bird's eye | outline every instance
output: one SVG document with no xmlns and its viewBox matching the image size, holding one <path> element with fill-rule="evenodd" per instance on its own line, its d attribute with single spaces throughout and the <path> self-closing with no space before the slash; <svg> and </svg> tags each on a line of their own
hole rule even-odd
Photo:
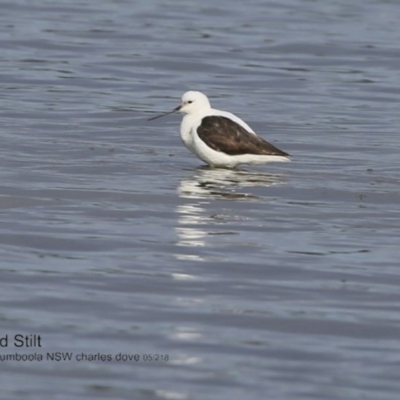
<svg viewBox="0 0 400 400">
<path fill-rule="evenodd" d="M 191 100 L 187 102 L 189 103 L 187 104 L 190 104 L 194 102 Z"/>
</svg>

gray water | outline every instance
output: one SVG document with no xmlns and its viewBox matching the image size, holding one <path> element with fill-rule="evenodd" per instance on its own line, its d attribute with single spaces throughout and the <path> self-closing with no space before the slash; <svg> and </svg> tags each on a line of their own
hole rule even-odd
<svg viewBox="0 0 400 400">
<path fill-rule="evenodd" d="M 396 0 L 310 1 L 293 0 L 233 2 L 129 1 L 11 0 L 1 2 L 0 25 L 0 164 L 0 340 L 8 335 L 8 346 L 0 348 L 0 367 L 0 399 L 296 399 L 397 400 L 400 392 L 400 339 L 399 200 L 400 5 Z M 267 140 L 293 155 L 293 162 L 229 170 L 209 170 L 181 145 L 179 135 L 179 115 L 148 122 L 148 117 L 178 106 L 182 93 L 191 88 L 208 94 L 214 107 L 237 113 Z M 14 335 L 40 335 L 42 347 L 14 347 Z M 47 359 L 52 352 L 73 353 L 72 361 Z M 116 361 L 119 354 L 139 356 L 139 360 Z M 34 361 L 15 360 L 16 354 L 41 358 Z M 109 355 L 112 360 L 96 361 L 97 354 Z"/>
</svg>

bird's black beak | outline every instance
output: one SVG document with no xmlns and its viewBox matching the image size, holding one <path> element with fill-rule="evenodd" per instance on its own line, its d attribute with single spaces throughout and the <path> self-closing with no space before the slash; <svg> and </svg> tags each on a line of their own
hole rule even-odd
<svg viewBox="0 0 400 400">
<path fill-rule="evenodd" d="M 164 113 L 148 119 L 148 121 L 154 120 L 168 115 L 176 112 L 180 110 L 181 106 L 179 106 L 177 107 L 171 111 L 169 112 Z"/>
</svg>

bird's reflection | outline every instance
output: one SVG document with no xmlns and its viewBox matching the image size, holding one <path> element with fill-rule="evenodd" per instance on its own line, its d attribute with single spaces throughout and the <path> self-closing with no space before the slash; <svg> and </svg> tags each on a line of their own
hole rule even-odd
<svg viewBox="0 0 400 400">
<path fill-rule="evenodd" d="M 178 238 L 177 245 L 187 247 L 184 251 L 182 247 L 176 257 L 180 259 L 201 261 L 205 259 L 207 239 L 211 235 L 237 234 L 230 229 L 216 230 L 222 224 L 240 220 L 241 215 L 226 214 L 228 208 L 224 207 L 224 214 L 215 214 L 215 206 L 212 212 L 208 206 L 210 200 L 224 200 L 254 202 L 262 201 L 261 197 L 256 196 L 251 193 L 251 188 L 276 186 L 284 184 L 286 180 L 284 174 L 275 174 L 260 172 L 248 172 L 244 170 L 220 169 L 215 169 L 207 167 L 202 167 L 195 170 L 192 175 L 182 180 L 178 187 L 179 196 L 185 200 L 184 204 L 179 205 L 176 210 L 178 217 L 176 230 Z"/>
<path fill-rule="evenodd" d="M 280 174 L 275 174 L 260 172 L 250 172 L 242 170 L 202 167 L 195 170 L 191 177 L 182 180 L 178 188 L 178 192 L 181 198 L 202 199 L 207 198 L 241 200 L 239 199 L 250 200 L 255 200 L 259 199 L 244 188 L 257 187 L 268 187 L 282 185 L 285 181 L 284 175 Z"/>
</svg>

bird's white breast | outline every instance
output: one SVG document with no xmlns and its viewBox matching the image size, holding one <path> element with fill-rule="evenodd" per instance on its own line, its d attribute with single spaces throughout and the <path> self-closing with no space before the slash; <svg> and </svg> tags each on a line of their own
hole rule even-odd
<svg viewBox="0 0 400 400">
<path fill-rule="evenodd" d="M 190 115 L 188 114 L 183 117 L 180 132 L 181 138 L 186 147 L 192 152 L 196 154 L 195 143 L 194 133 L 201 121 L 201 117 Z"/>
</svg>

